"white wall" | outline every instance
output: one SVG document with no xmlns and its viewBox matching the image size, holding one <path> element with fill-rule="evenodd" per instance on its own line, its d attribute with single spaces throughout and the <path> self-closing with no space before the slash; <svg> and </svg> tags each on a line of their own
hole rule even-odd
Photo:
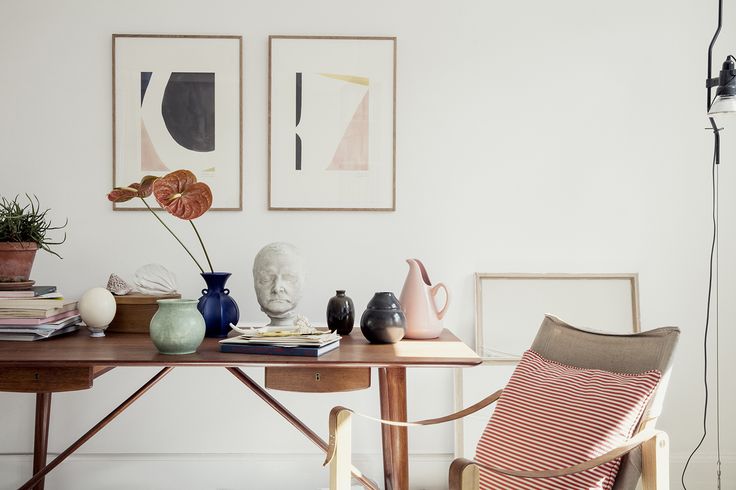
<svg viewBox="0 0 736 490">
<path fill-rule="evenodd" d="M 400 290 L 407 268 L 403 258 L 420 257 L 434 281 L 444 281 L 455 295 L 445 325 L 472 344 L 473 272 L 639 272 L 643 328 L 677 324 L 684 331 L 662 426 L 672 435 L 673 488 L 678 486 L 683 462 L 699 437 L 702 412 L 702 345 L 710 238 L 710 178 L 711 136 L 706 130 L 704 81 L 707 45 L 716 21 L 716 3 L 673 0 L 594 2 L 587 0 L 508 2 L 338 1 L 40 1 L 1 0 L 0 15 L 0 195 L 36 193 L 57 219 L 70 218 L 63 261 L 40 253 L 32 275 L 38 283 L 55 283 L 72 296 L 105 282 L 112 271 L 129 278 L 142 263 L 159 262 L 177 274 L 183 294 L 196 297 L 203 284 L 188 258 L 149 215 L 112 212 L 105 198 L 111 182 L 111 33 L 234 34 L 244 36 L 244 212 L 208 213 L 199 223 L 217 269 L 233 271 L 230 287 L 246 319 L 260 320 L 249 271 L 255 252 L 271 240 L 294 242 L 308 259 L 309 277 L 302 308 L 309 318 L 321 319 L 328 298 L 344 287 L 360 309 L 376 290 Z M 398 39 L 397 211 L 393 213 L 267 212 L 267 38 L 269 34 L 354 35 L 396 35 Z M 223 370 L 180 368 L 49 477 L 47 488 L 315 488 L 327 481 L 317 451 Z M 151 375 L 151 369 L 118 369 L 98 380 L 92 390 L 54 396 L 50 451 L 61 451 Z M 721 343 L 734 346 L 734 304 L 727 301 L 735 292 L 736 189 L 736 135 L 729 127 L 723 136 L 721 235 Z M 33 423 L 33 395 L 0 393 L 0 489 L 16 488 L 28 475 Z M 441 488 L 453 444 L 452 427 L 411 430 L 412 469 L 416 487 Z M 451 411 L 452 375 L 448 370 L 416 370 L 409 373 L 410 416 L 417 419 Z M 376 389 L 344 396 L 276 395 L 324 435 L 327 409 L 338 402 L 378 414 Z M 689 488 L 714 488 L 715 439 L 710 436 L 693 463 Z M 373 476 L 378 477 L 379 430 L 366 424 L 358 427 L 356 450 Z M 724 415 L 722 445 L 725 488 L 736 488 L 734 420 Z M 722 357 L 722 413 L 732 414 L 736 401 L 731 380 L 736 364 L 728 347 Z M 726 27 L 714 56 L 717 68 L 735 39 Z"/>
</svg>

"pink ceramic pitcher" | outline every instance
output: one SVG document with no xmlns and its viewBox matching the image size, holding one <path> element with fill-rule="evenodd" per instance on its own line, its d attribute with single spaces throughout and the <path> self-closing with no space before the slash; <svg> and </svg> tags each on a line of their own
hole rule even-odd
<svg viewBox="0 0 736 490">
<path fill-rule="evenodd" d="M 432 286 L 425 268 L 421 261 L 417 259 L 406 259 L 409 266 L 409 271 L 400 295 L 400 301 L 406 317 L 406 329 L 405 338 L 416 339 L 426 339 L 437 338 L 443 329 L 442 321 L 450 301 L 449 291 L 442 282 Z M 445 303 L 441 310 L 437 307 L 436 296 L 441 288 L 445 291 Z"/>
</svg>

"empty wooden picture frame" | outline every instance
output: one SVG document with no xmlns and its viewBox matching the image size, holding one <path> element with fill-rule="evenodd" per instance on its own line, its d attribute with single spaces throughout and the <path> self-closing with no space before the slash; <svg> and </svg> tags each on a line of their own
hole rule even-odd
<svg viewBox="0 0 736 490">
<path fill-rule="evenodd" d="M 192 171 L 199 181 L 209 184 L 213 195 L 212 210 L 242 210 L 242 37 L 225 35 L 183 35 L 113 34 L 113 187 L 127 186 L 140 180 L 145 175 L 162 176 L 174 170 L 185 169 Z M 113 204 L 113 210 L 147 210 L 139 198 L 126 202 Z"/>
<path fill-rule="evenodd" d="M 285 36 L 272 35 L 269 39 L 269 210 L 339 210 L 394 211 L 396 206 L 395 167 L 396 37 Z"/>
<path fill-rule="evenodd" d="M 639 332 L 640 328 L 639 320 L 638 275 L 634 273 L 610 274 L 521 274 L 475 273 L 475 312 L 476 352 L 489 364 L 513 363 L 518 361 L 525 350 L 529 348 L 544 317 L 548 313 L 581 328 L 617 333 Z"/>
</svg>

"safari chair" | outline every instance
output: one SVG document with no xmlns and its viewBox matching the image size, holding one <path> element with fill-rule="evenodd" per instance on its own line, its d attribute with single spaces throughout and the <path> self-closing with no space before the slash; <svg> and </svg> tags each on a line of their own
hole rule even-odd
<svg viewBox="0 0 736 490">
<path fill-rule="evenodd" d="M 611 334 L 584 330 L 574 327 L 551 315 L 546 315 L 530 350 L 556 366 L 589 373 L 603 372 L 629 380 L 652 372 L 658 380 L 640 401 L 640 409 L 634 411 L 630 433 L 626 435 L 613 447 L 563 467 L 551 466 L 531 471 L 486 464 L 461 458 L 452 462 L 449 473 L 449 490 L 489 489 L 500 490 L 504 485 L 494 487 L 486 482 L 481 487 L 484 472 L 519 481 L 519 488 L 565 488 L 575 490 L 568 484 L 560 483 L 560 478 L 575 478 L 587 471 L 593 471 L 620 458 L 620 465 L 612 483 L 612 490 L 634 490 L 641 478 L 644 490 L 669 490 L 669 444 L 667 434 L 654 428 L 661 410 L 670 374 L 671 363 L 680 332 L 677 327 L 666 327 L 633 334 Z M 400 426 L 419 426 L 436 424 L 458 419 L 475 412 L 500 399 L 496 412 L 500 412 L 504 399 L 504 390 L 499 390 L 474 405 L 448 416 L 414 422 L 403 422 L 374 419 L 340 406 L 334 407 L 329 416 L 329 443 L 325 465 L 330 464 L 330 490 L 346 490 L 350 488 L 351 448 L 351 415 L 357 415 L 389 425 Z M 600 403 L 604 414 L 615 405 L 613 398 L 596 401 L 594 396 L 592 403 Z M 578 443 L 567 439 L 561 434 L 549 434 L 562 443 L 575 447 Z M 523 425 L 534 424 L 536 420 L 525 413 L 519 416 Z M 511 434 L 516 437 L 524 437 L 524 427 L 514 428 Z M 533 410 L 546 410 L 546 402 L 533 406 Z M 506 387 L 508 400 L 511 395 L 511 381 Z M 515 370 L 510 380 L 521 370 L 521 362 Z M 606 416 L 594 416 L 602 421 Z M 559 415 L 548 413 L 553 419 Z"/>
</svg>

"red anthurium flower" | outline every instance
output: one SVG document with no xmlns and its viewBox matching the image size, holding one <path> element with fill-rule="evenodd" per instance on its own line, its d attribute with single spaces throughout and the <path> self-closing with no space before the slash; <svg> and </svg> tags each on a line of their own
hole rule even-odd
<svg viewBox="0 0 736 490">
<path fill-rule="evenodd" d="M 133 183 L 126 187 L 118 187 L 113 189 L 107 196 L 109 201 L 116 202 L 126 202 L 136 197 L 143 198 L 151 196 L 153 183 L 157 178 L 156 176 L 144 176 L 140 183 Z"/>
<path fill-rule="evenodd" d="M 159 178 L 155 176 L 148 175 L 143 177 L 140 183 L 139 192 L 138 197 L 144 198 L 149 196 L 152 194 L 154 182 Z"/>
<path fill-rule="evenodd" d="M 125 202 L 137 197 L 138 189 L 139 184 L 135 183 L 127 187 L 118 187 L 113 189 L 107 196 L 108 200 L 114 202 Z"/>
<path fill-rule="evenodd" d="M 139 183 L 133 183 L 126 187 L 116 187 L 107 196 L 111 202 L 125 202 L 137 197 L 141 199 L 145 206 L 177 241 L 192 259 L 203 274 L 204 270 L 192 253 L 149 205 L 145 198 L 153 193 L 158 203 L 172 215 L 189 221 L 201 245 L 211 271 L 214 271 L 204 244 L 192 220 L 204 214 L 212 205 L 212 194 L 210 188 L 206 184 L 197 182 L 195 175 L 189 170 L 178 170 L 168 174 L 164 177 L 148 176 L 143 177 Z"/>
<path fill-rule="evenodd" d="M 192 220 L 204 214 L 212 206 L 212 194 L 208 184 L 197 182 L 195 174 L 187 170 L 177 170 L 155 180 L 152 184 L 154 196 L 159 204 L 171 214 L 181 219 Z"/>
</svg>

